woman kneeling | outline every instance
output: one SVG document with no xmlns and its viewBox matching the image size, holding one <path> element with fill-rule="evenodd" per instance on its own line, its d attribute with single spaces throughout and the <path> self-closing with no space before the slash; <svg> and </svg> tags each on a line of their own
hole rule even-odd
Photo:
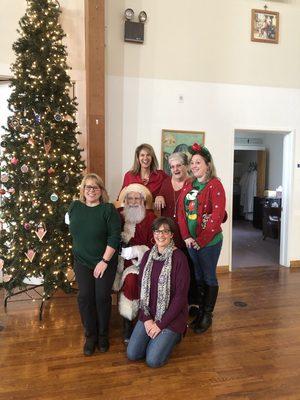
<svg viewBox="0 0 300 400">
<path fill-rule="evenodd" d="M 139 317 L 127 347 L 127 355 L 129 359 L 134 361 L 144 359 L 149 367 L 160 367 L 166 363 L 174 347 L 181 339 L 186 330 L 188 315 L 189 268 L 187 260 L 183 252 L 175 247 L 172 239 L 175 229 L 174 222 L 171 218 L 161 217 L 154 221 L 152 227 L 155 243 L 154 247 L 145 254 L 141 262 L 139 275 L 140 299 Z"/>
</svg>

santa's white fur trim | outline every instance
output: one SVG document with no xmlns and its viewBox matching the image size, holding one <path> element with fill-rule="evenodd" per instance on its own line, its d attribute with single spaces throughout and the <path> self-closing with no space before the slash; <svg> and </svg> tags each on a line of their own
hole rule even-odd
<svg viewBox="0 0 300 400">
<path fill-rule="evenodd" d="M 136 225 L 136 223 L 125 222 L 123 229 L 123 231 L 121 234 L 122 241 L 127 244 L 130 240 L 130 239 L 134 237 L 135 233 Z"/>
<path fill-rule="evenodd" d="M 137 300 L 130 300 L 126 298 L 124 294 L 120 291 L 119 300 L 119 311 L 121 316 L 131 321 L 134 320 L 137 315 L 139 306 L 139 301 Z"/>
</svg>

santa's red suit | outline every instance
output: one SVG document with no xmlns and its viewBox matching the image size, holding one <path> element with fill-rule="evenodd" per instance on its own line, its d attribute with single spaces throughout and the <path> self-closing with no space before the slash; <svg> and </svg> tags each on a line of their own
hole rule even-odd
<svg viewBox="0 0 300 400">
<path fill-rule="evenodd" d="M 139 264 L 145 252 L 153 246 L 153 239 L 152 224 L 156 217 L 152 210 L 146 210 L 145 218 L 139 224 L 134 224 L 126 222 L 122 213 L 121 214 L 124 224 L 122 234 L 122 242 L 127 246 L 122 249 L 121 255 L 119 258 L 119 263 L 114 288 L 120 292 L 119 297 L 119 313 L 125 318 L 132 321 L 136 317 L 138 310 L 138 301 L 139 297 L 138 282 Z"/>
</svg>

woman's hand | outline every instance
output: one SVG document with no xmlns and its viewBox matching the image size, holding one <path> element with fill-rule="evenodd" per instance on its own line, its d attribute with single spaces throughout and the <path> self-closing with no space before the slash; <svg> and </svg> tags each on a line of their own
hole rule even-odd
<svg viewBox="0 0 300 400">
<path fill-rule="evenodd" d="M 103 275 L 108 266 L 107 263 L 102 260 L 95 266 L 95 268 L 93 274 L 95 278 L 102 278 Z"/>
<path fill-rule="evenodd" d="M 187 238 L 186 240 L 185 238 L 185 243 L 187 248 L 193 248 L 197 250 L 200 250 L 200 246 L 198 244 L 195 239 L 191 238 Z"/>
<path fill-rule="evenodd" d="M 154 206 L 156 210 L 160 210 L 164 208 L 165 208 L 166 205 L 165 200 L 163 196 L 157 196 L 155 199 Z"/>
<path fill-rule="evenodd" d="M 155 324 L 153 320 L 151 319 L 146 321 L 145 320 L 144 325 L 145 329 L 148 336 L 150 336 L 149 333 L 153 325 Z"/>
<path fill-rule="evenodd" d="M 153 323 L 151 328 L 148 334 L 148 336 L 149 336 L 153 339 L 157 336 L 158 336 L 161 331 L 161 330 L 157 325 L 156 323 Z"/>
</svg>

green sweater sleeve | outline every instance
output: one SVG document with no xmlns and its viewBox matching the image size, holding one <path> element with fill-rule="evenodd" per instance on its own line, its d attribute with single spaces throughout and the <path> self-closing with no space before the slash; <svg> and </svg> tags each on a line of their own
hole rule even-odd
<svg viewBox="0 0 300 400">
<path fill-rule="evenodd" d="M 107 245 L 117 250 L 119 246 L 121 238 L 121 220 L 119 214 L 114 206 L 114 205 L 109 203 L 107 206 L 106 214 L 106 218 L 108 229 Z"/>
</svg>

